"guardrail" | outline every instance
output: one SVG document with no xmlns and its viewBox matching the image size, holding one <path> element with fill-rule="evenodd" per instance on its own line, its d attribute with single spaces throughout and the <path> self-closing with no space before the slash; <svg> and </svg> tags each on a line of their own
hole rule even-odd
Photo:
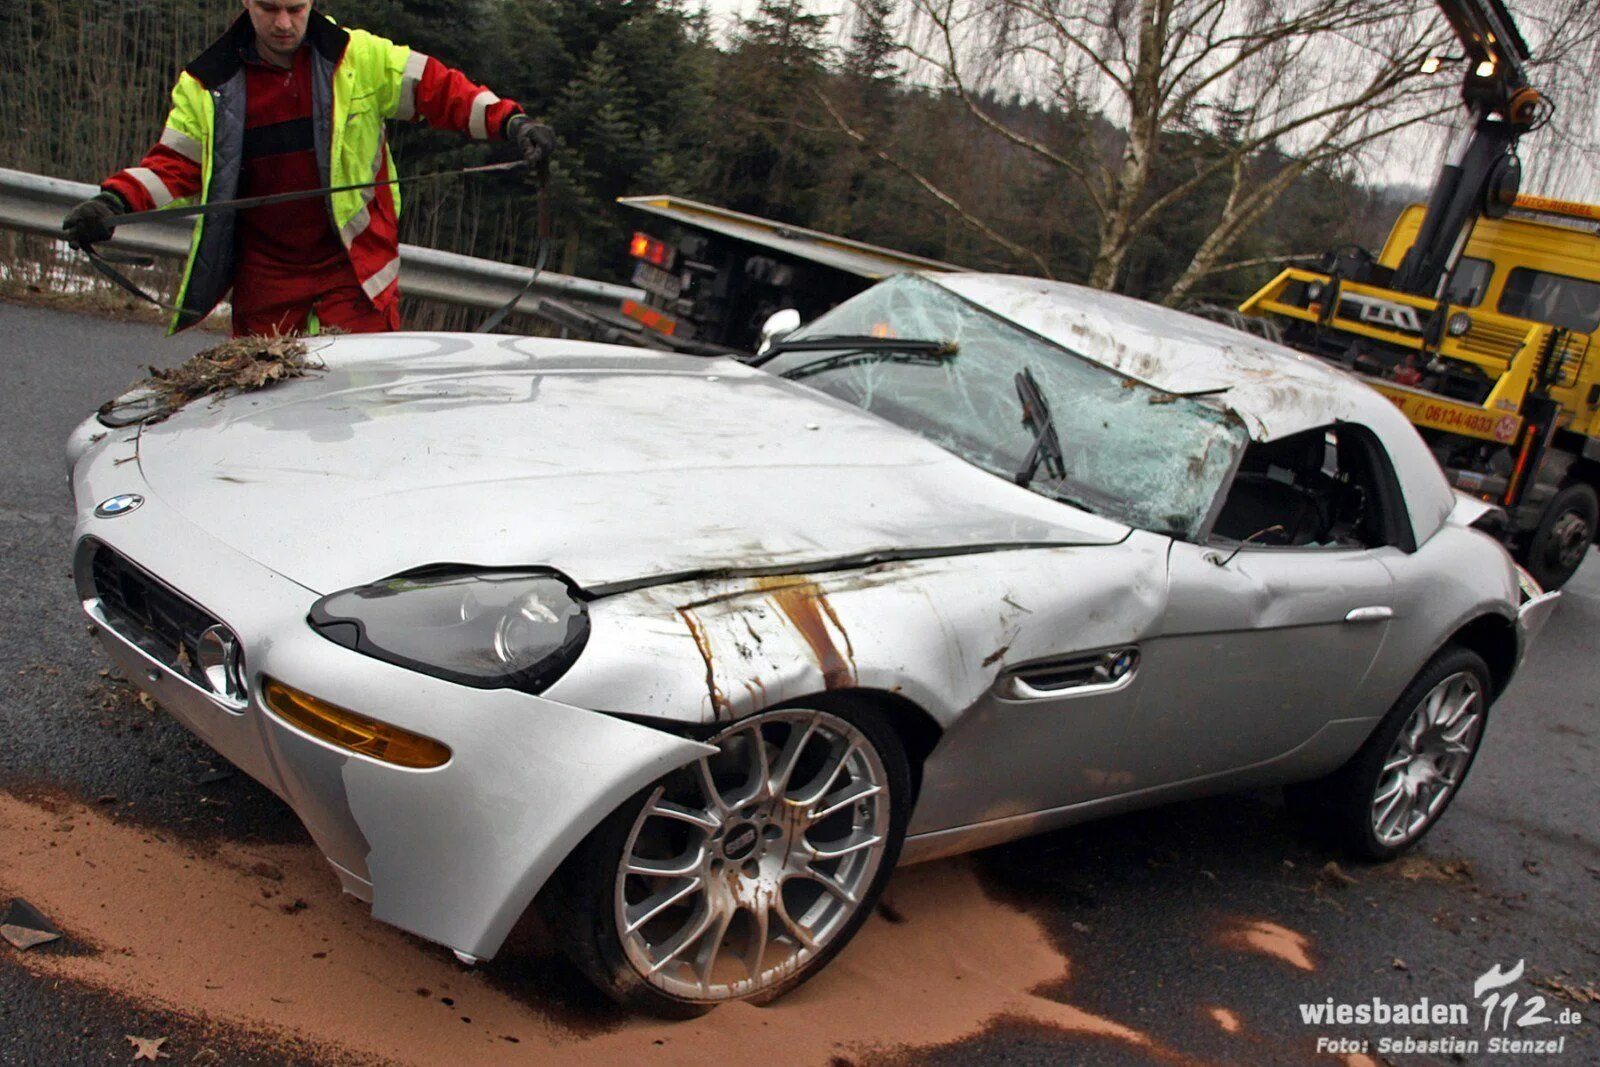
<svg viewBox="0 0 1600 1067">
<path fill-rule="evenodd" d="M 488 310 L 500 307 L 526 282 L 531 269 L 454 253 L 402 243 L 401 289 L 410 296 Z M 96 186 L 0 167 L 0 226 L 59 238 L 61 220 L 73 205 L 97 193 Z M 594 306 L 614 308 L 624 299 L 645 300 L 644 292 L 636 288 L 544 271 L 516 308 L 517 312 L 537 313 L 541 298 L 553 296 Z M 131 224 L 117 229 L 115 238 L 104 247 L 146 255 L 180 258 L 187 253 L 193 220 Z"/>
</svg>

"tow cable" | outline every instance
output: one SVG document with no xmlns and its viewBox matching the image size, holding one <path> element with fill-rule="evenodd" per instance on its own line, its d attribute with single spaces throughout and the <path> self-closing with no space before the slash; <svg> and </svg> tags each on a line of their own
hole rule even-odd
<svg viewBox="0 0 1600 1067">
<path fill-rule="evenodd" d="M 339 186 L 327 187 L 121 214 L 106 219 L 105 224 L 111 228 L 137 223 L 186 218 L 226 211 L 237 211 L 353 191 L 405 184 L 409 185 L 450 177 L 517 170 L 529 166 L 524 159 L 509 162 L 472 166 L 427 174 Z M 547 180 L 539 180 L 537 195 L 537 216 L 536 257 L 532 272 L 520 290 L 505 304 L 492 313 L 474 332 L 489 332 L 498 327 L 532 288 L 548 262 L 552 243 L 547 198 Z M 80 249 L 95 269 L 120 288 L 139 299 L 169 312 L 177 313 L 181 309 L 150 294 L 116 268 L 117 264 L 139 266 L 149 265 L 150 260 L 140 257 L 106 256 L 90 246 Z"/>
</svg>

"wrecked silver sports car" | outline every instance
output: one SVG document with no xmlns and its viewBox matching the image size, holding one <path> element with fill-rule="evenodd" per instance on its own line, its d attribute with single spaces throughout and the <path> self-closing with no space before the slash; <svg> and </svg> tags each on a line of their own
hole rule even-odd
<svg viewBox="0 0 1600 1067">
<path fill-rule="evenodd" d="M 1006 276 L 892 278 L 779 341 L 754 365 L 551 339 L 415 334 L 335 338 L 320 349 L 321 372 L 108 433 L 92 419 L 73 436 L 77 580 L 84 608 L 117 663 L 176 717 L 294 808 L 350 893 L 369 901 L 375 916 L 474 958 L 490 958 L 536 897 L 580 968 L 621 1001 L 664 1014 L 692 1014 L 726 999 L 772 999 L 816 973 L 867 917 L 892 868 L 1174 798 L 1279 782 L 1359 854 L 1388 858 L 1416 842 L 1446 809 L 1471 764 L 1493 703 L 1553 603 L 1471 524 L 1485 508 L 1453 493 L 1410 424 L 1379 395 L 1309 359 L 1221 326 L 1074 286 Z"/>
</svg>

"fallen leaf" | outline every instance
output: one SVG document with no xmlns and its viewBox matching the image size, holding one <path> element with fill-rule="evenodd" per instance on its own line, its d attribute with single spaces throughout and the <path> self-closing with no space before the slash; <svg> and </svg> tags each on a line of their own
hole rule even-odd
<svg viewBox="0 0 1600 1067">
<path fill-rule="evenodd" d="M 1402 971 L 1406 971 L 1409 969 L 1405 961 L 1399 957 L 1395 957 L 1392 961 L 1391 965 L 1394 970 Z"/>
<path fill-rule="evenodd" d="M 1336 861 L 1329 861 L 1320 869 L 1319 876 L 1324 882 L 1341 888 L 1347 886 L 1359 884 L 1359 880 L 1345 872 Z"/>
<path fill-rule="evenodd" d="M 133 1044 L 135 1051 L 132 1057 L 133 1061 L 144 1060 L 154 1062 L 161 1058 L 170 1058 L 170 1054 L 162 1051 L 161 1046 L 167 1041 L 167 1037 L 148 1038 L 131 1035 L 125 1035 L 126 1040 Z"/>
<path fill-rule="evenodd" d="M 1470 864 L 1463 860 L 1436 860 L 1426 856 L 1414 855 L 1402 859 L 1398 866 L 1399 876 L 1412 881 L 1435 881 L 1439 882 L 1462 881 L 1472 881 L 1474 876 Z"/>
<path fill-rule="evenodd" d="M 1558 977 L 1533 978 L 1529 981 L 1535 985 L 1550 990 L 1565 999 L 1580 1003 L 1588 1002 L 1600 1004 L 1600 991 L 1593 987 L 1581 986 L 1566 982 Z"/>
<path fill-rule="evenodd" d="M 64 935 L 45 916 L 25 900 L 17 898 L 12 900 L 0 919 L 0 937 L 19 950 L 25 950 L 60 939 Z"/>
</svg>

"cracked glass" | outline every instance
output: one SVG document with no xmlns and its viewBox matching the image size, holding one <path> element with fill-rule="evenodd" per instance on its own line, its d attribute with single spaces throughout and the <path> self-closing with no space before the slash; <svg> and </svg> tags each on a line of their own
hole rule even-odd
<svg viewBox="0 0 1600 1067">
<path fill-rule="evenodd" d="M 1036 443 L 1038 420 L 1025 420 L 1015 378 L 1026 370 L 1033 374 L 1046 401 L 1061 448 L 1065 477 L 1057 477 L 1042 466 L 1027 483 L 1032 490 L 1133 526 L 1193 541 L 1198 535 L 1247 437 L 1235 419 L 1212 401 L 1160 391 L 1029 332 L 920 276 L 904 275 L 884 281 L 785 338 L 783 343 L 832 337 L 915 339 L 948 343 L 926 351 L 874 350 L 864 341 L 841 342 L 839 349 L 781 352 L 763 364 L 764 369 L 819 390 L 915 432 L 981 468 L 1016 481 Z"/>
</svg>

